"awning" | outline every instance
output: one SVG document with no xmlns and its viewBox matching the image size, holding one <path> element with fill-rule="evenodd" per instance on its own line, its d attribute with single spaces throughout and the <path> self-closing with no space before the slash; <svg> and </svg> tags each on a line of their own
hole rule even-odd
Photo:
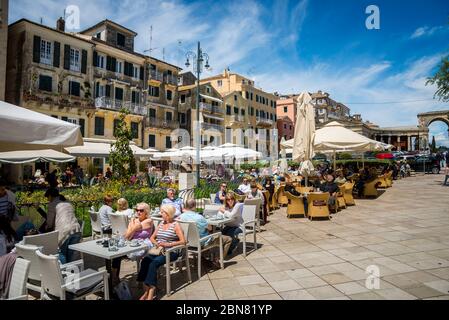
<svg viewBox="0 0 449 320">
<path fill-rule="evenodd" d="M 109 157 L 111 150 L 111 143 L 102 143 L 84 142 L 84 146 L 65 148 L 68 153 L 74 156 L 81 157 L 93 157 L 102 158 Z M 149 153 L 135 145 L 131 144 L 130 146 L 133 152 L 135 157 L 149 157 L 150 155 Z"/>
<path fill-rule="evenodd" d="M 36 112 L 1 101 L 0 102 L 0 151 L 31 150 L 37 150 L 52 149 L 62 151 L 64 147 L 78 146 L 83 144 L 82 136 L 78 125 L 73 124 Z"/>
<path fill-rule="evenodd" d="M 4 152 L 0 153 L 0 162 L 3 163 L 16 164 L 20 164 L 38 162 L 56 162 L 60 163 L 67 162 L 73 162 L 76 158 L 67 154 L 62 153 L 54 150 L 49 149 L 47 150 L 30 150 L 18 151 Z"/>
<path fill-rule="evenodd" d="M 216 120 L 223 121 L 224 121 L 224 118 L 215 116 L 212 116 L 205 113 L 202 113 L 203 117 Z"/>
<path fill-rule="evenodd" d="M 200 94 L 200 96 L 206 99 L 208 99 L 219 103 L 223 103 L 223 101 L 221 99 L 209 96 L 204 94 Z"/>
</svg>

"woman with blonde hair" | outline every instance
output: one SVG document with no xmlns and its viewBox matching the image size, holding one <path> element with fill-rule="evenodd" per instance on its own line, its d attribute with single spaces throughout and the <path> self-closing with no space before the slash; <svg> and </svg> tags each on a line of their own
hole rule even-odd
<svg viewBox="0 0 449 320">
<path fill-rule="evenodd" d="M 158 226 L 150 239 L 155 247 L 162 247 L 163 249 L 167 249 L 185 244 L 186 240 L 181 227 L 177 221 L 174 221 L 176 211 L 175 207 L 168 205 L 163 205 L 160 209 L 163 221 Z M 140 270 L 137 279 L 140 282 L 144 281 L 145 292 L 139 300 L 154 300 L 157 283 L 157 269 L 166 263 L 166 258 L 163 254 L 158 256 L 149 254 L 142 260 Z M 174 251 L 170 253 L 170 261 L 175 261 L 179 256 L 180 252 Z"/>
<path fill-rule="evenodd" d="M 128 216 L 128 218 L 131 218 L 133 215 L 133 210 L 131 209 L 129 209 L 129 205 L 127 200 L 123 198 L 120 198 L 117 202 L 117 211 L 114 213 L 119 214 L 120 214 Z"/>
</svg>

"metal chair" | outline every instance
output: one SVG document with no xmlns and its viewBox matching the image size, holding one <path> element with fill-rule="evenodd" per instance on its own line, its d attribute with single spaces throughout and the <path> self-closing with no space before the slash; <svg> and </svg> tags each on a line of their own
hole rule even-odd
<svg viewBox="0 0 449 320">
<path fill-rule="evenodd" d="M 117 235 L 123 235 L 127 232 L 128 226 L 129 221 L 127 216 L 122 214 L 117 214 L 111 213 L 113 214 L 108 214 L 111 224 L 112 234 Z"/>
<path fill-rule="evenodd" d="M 103 238 L 104 234 L 103 233 L 103 229 L 101 223 L 100 216 L 99 218 L 99 213 L 91 210 L 89 211 L 91 226 L 91 232 L 92 240 L 95 240 L 98 236 L 101 238 Z"/>
<path fill-rule="evenodd" d="M 242 212 L 243 223 L 241 224 L 240 228 L 243 232 L 243 255 L 245 258 L 247 254 L 246 245 L 247 241 L 246 240 L 246 235 L 253 234 L 253 246 L 255 251 L 257 248 L 257 242 L 256 238 L 257 232 L 256 228 L 257 226 L 257 219 L 256 215 L 257 213 L 255 205 L 244 205 Z"/>
<path fill-rule="evenodd" d="M 258 232 L 261 232 L 260 225 L 261 216 L 263 216 L 263 211 L 261 213 L 261 210 L 263 210 L 262 204 L 262 199 L 245 199 L 244 201 L 244 205 L 247 206 L 256 206 L 256 216 L 257 228 Z"/>
</svg>

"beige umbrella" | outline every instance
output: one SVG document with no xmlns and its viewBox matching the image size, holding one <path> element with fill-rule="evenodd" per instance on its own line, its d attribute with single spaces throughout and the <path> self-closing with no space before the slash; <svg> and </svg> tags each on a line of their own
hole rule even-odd
<svg viewBox="0 0 449 320">
<path fill-rule="evenodd" d="M 293 140 L 293 153 L 292 157 L 294 161 L 302 161 L 300 173 L 306 177 L 306 186 L 309 174 L 314 170 L 311 160 L 314 156 L 315 118 L 314 108 L 311 102 L 312 98 L 306 91 L 298 97 L 298 103 L 299 105 L 295 127 L 295 136 Z"/>
</svg>

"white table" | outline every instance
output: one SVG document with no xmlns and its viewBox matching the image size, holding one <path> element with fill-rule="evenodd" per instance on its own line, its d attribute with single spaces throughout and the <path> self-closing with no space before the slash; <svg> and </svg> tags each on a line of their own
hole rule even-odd
<svg viewBox="0 0 449 320">
<path fill-rule="evenodd" d="M 109 251 L 107 247 L 105 247 L 101 244 L 97 244 L 97 240 L 89 241 L 71 245 L 69 245 L 69 249 L 76 251 L 105 259 L 105 263 L 107 271 L 109 274 L 109 284 L 110 296 L 113 296 L 113 291 L 111 275 L 112 269 L 112 259 L 119 258 L 138 251 L 146 249 L 147 247 L 144 243 L 136 247 L 131 247 L 128 242 L 125 247 L 118 248 L 118 251 Z"/>
<path fill-rule="evenodd" d="M 224 225 L 232 221 L 232 219 L 228 218 L 221 219 L 207 218 L 206 219 L 209 225 L 216 227 L 219 227 Z"/>
</svg>

